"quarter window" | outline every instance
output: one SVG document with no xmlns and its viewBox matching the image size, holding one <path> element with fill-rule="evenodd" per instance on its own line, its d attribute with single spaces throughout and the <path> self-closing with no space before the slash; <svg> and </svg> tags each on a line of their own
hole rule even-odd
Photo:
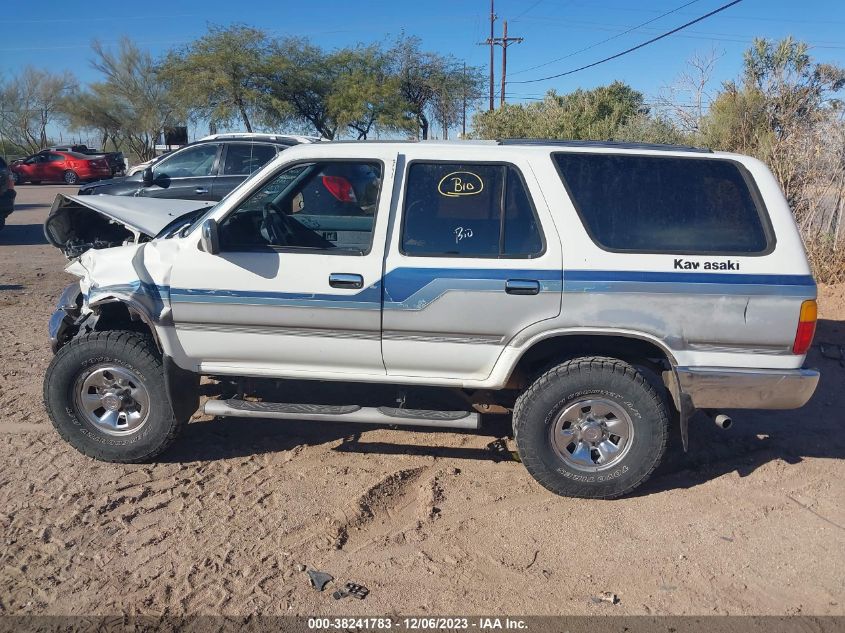
<svg viewBox="0 0 845 633">
<path fill-rule="evenodd" d="M 516 258 L 537 256 L 543 251 L 543 244 L 538 221 L 521 175 L 515 167 L 501 164 L 437 163 L 413 162 L 408 171 L 402 238 L 402 250 L 405 254 L 423 256 L 465 256 L 499 258 Z"/>
<path fill-rule="evenodd" d="M 382 164 L 373 162 L 331 162 L 298 164 L 283 170 L 254 193 L 223 221 L 220 231 L 221 249 L 232 251 L 292 248 L 364 254 L 370 249 L 382 178 Z"/>
<path fill-rule="evenodd" d="M 580 153 L 561 153 L 553 155 L 560 174 L 588 232 L 598 245 L 608 250 L 684 254 L 755 254 L 765 252 L 769 246 L 763 208 L 745 170 L 733 161 L 715 159 Z"/>
</svg>

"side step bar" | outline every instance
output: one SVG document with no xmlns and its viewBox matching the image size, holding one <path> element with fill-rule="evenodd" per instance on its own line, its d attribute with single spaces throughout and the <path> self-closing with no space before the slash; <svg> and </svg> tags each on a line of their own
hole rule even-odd
<svg viewBox="0 0 845 633">
<path fill-rule="evenodd" d="M 447 411 L 403 409 L 391 407 L 362 407 L 355 405 L 344 406 L 257 402 L 233 399 L 227 400 L 208 400 L 203 407 L 205 414 L 214 416 L 280 419 L 310 421 L 350 422 L 354 423 L 417 426 L 468 429 L 474 430 L 480 428 L 480 416 L 477 412 L 463 411 Z"/>
</svg>

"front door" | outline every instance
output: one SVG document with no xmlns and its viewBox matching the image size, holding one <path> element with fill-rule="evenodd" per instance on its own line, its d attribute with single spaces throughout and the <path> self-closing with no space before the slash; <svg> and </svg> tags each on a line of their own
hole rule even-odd
<svg viewBox="0 0 845 633">
<path fill-rule="evenodd" d="M 346 372 L 384 375 L 380 343 L 381 309 L 381 275 L 393 176 L 394 155 L 386 149 L 374 147 L 366 158 L 319 160 L 290 163 L 255 184 L 247 197 L 219 218 L 220 254 L 212 255 L 198 250 L 196 233 L 183 245 L 173 269 L 170 297 L 177 336 L 184 351 L 202 371 L 254 375 L 289 375 L 318 378 Z"/>
<path fill-rule="evenodd" d="M 557 316 L 561 310 L 562 264 L 561 246 L 537 182 L 527 162 L 497 163 L 484 161 L 483 149 L 467 149 L 467 162 L 442 162 L 433 149 L 429 159 L 412 160 L 404 171 L 401 221 L 387 256 L 384 283 L 383 350 L 388 375 L 480 380 L 489 376 L 499 355 L 516 334 L 539 321 Z"/>
<path fill-rule="evenodd" d="M 215 200 L 212 192 L 214 179 L 217 172 L 220 147 L 218 143 L 203 143 L 177 151 L 157 163 L 152 168 L 154 177 L 153 184 L 140 188 L 139 195 L 150 197 L 195 200 Z"/>
</svg>

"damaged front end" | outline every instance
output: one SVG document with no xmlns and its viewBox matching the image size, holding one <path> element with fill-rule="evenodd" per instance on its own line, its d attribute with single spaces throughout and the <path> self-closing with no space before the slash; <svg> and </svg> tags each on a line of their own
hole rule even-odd
<svg viewBox="0 0 845 633">
<path fill-rule="evenodd" d="M 49 243 L 62 250 L 67 258 L 74 259 L 91 249 L 104 249 L 123 245 L 143 243 L 159 235 L 162 231 L 184 219 L 192 219 L 203 213 L 215 203 L 203 201 L 179 200 L 121 196 L 83 196 L 58 194 L 44 226 L 45 236 Z"/>
<path fill-rule="evenodd" d="M 60 194 L 56 198 L 44 228 L 46 238 L 71 260 L 65 271 L 80 278 L 64 290 L 49 323 L 49 339 L 54 353 L 73 338 L 96 330 L 111 329 L 148 332 L 158 343 L 156 325 L 166 322 L 169 317 L 169 303 L 159 290 L 167 287 L 171 262 L 178 247 L 174 240 L 163 239 L 177 235 L 203 214 L 214 203 L 182 200 L 163 200 L 115 196 L 69 196 Z"/>
<path fill-rule="evenodd" d="M 55 310 L 49 319 L 49 337 L 51 348 L 54 354 L 69 340 L 78 332 L 84 318 L 80 315 L 83 303 L 83 295 L 78 280 L 65 288 L 59 299 Z"/>
</svg>

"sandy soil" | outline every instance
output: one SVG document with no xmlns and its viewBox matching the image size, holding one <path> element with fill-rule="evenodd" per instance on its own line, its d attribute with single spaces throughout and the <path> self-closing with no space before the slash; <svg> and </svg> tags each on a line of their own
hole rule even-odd
<svg viewBox="0 0 845 633">
<path fill-rule="evenodd" d="M 845 368 L 813 351 L 810 361 L 823 370 L 821 388 L 806 409 L 793 412 L 735 412 L 735 428 L 722 433 L 704 417 L 694 420 L 691 454 L 685 455 L 675 445 L 666 464 L 637 496 L 607 503 L 556 498 L 535 484 L 519 463 L 498 460 L 485 445 L 507 433 L 507 423 L 494 420 L 480 433 L 420 432 L 250 420 L 208 420 L 192 423 L 177 444 L 154 465 L 110 465 L 87 459 L 62 442 L 49 424 L 41 402 L 41 380 L 50 355 L 45 329 L 57 295 L 68 281 L 61 253 L 44 243 L 40 226 L 58 186 L 21 186 L 17 210 L 0 236 L 0 546 L 0 614 L 421 614 L 845 614 Z M 845 286 L 821 288 L 819 342 L 845 344 Z M 300 564 L 327 571 L 341 583 L 354 580 L 372 590 L 366 601 L 336 600 L 311 588 Z M 619 595 L 618 605 L 592 600 L 606 590 Z"/>
</svg>

